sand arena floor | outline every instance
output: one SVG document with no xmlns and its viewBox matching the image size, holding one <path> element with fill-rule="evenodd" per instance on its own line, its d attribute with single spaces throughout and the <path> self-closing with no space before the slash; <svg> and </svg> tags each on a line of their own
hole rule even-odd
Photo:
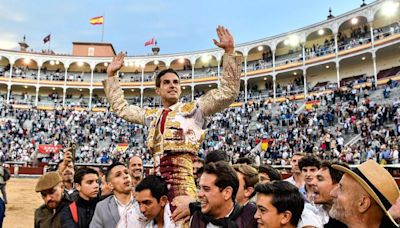
<svg viewBox="0 0 400 228">
<path fill-rule="evenodd" d="M 8 204 L 6 206 L 6 216 L 3 223 L 3 227 L 8 228 L 27 228 L 34 227 L 34 210 L 42 204 L 43 202 L 39 194 L 34 191 L 35 186 L 38 179 L 32 178 L 11 178 L 7 183 L 6 188 L 8 200 Z"/>
</svg>

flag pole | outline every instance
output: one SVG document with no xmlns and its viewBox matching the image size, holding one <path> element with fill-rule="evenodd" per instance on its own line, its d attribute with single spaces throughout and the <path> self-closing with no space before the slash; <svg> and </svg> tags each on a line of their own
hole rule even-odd
<svg viewBox="0 0 400 228">
<path fill-rule="evenodd" d="M 105 13 L 103 13 L 103 17 L 102 30 L 101 43 L 103 43 L 104 33 L 105 18 Z"/>
<path fill-rule="evenodd" d="M 51 45 L 50 47 L 51 41 L 51 32 L 50 34 L 50 39 L 48 43 L 48 51 L 50 54 L 50 49 Z"/>
</svg>

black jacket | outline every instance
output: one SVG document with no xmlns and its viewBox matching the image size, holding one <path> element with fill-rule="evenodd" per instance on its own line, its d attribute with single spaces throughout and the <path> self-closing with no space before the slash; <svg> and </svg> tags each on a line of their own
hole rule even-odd
<svg viewBox="0 0 400 228">
<path fill-rule="evenodd" d="M 73 219 L 72 214 L 72 213 L 69 206 L 64 207 L 62 211 L 61 212 L 61 227 L 64 228 L 88 228 L 94 214 L 95 209 L 97 204 L 100 200 L 98 198 L 88 201 L 78 196 L 78 198 L 76 201 L 77 210 L 78 218 L 78 223 L 77 225 Z"/>
</svg>

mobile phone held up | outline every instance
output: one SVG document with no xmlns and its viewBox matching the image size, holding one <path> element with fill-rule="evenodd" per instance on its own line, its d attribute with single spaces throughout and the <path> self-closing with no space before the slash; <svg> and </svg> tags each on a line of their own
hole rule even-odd
<svg viewBox="0 0 400 228">
<path fill-rule="evenodd" d="M 70 141 L 69 144 L 69 148 L 72 155 L 72 160 L 75 161 L 76 149 L 76 144 L 74 142 Z"/>
</svg>

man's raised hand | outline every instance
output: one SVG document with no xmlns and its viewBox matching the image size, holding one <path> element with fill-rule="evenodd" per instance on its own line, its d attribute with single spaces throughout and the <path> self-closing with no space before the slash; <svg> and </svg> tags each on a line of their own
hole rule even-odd
<svg viewBox="0 0 400 228">
<path fill-rule="evenodd" d="M 108 65 L 107 69 L 107 73 L 108 77 L 113 77 L 118 70 L 122 68 L 124 61 L 125 56 L 123 52 L 120 52 L 117 56 L 113 57 L 113 58 L 112 62 Z"/>
<path fill-rule="evenodd" d="M 61 162 L 58 168 L 58 171 L 60 174 L 61 175 L 67 167 L 70 162 L 72 162 L 73 158 L 72 157 L 72 151 L 71 153 L 70 148 L 66 148 L 64 152 L 64 158 L 62 164 Z"/>
<path fill-rule="evenodd" d="M 224 49 L 226 54 L 233 54 L 234 50 L 234 39 L 232 35 L 230 34 L 229 30 L 225 28 L 222 26 L 218 26 L 216 30 L 219 38 L 219 41 L 213 39 L 214 44 L 219 47 Z"/>
</svg>

